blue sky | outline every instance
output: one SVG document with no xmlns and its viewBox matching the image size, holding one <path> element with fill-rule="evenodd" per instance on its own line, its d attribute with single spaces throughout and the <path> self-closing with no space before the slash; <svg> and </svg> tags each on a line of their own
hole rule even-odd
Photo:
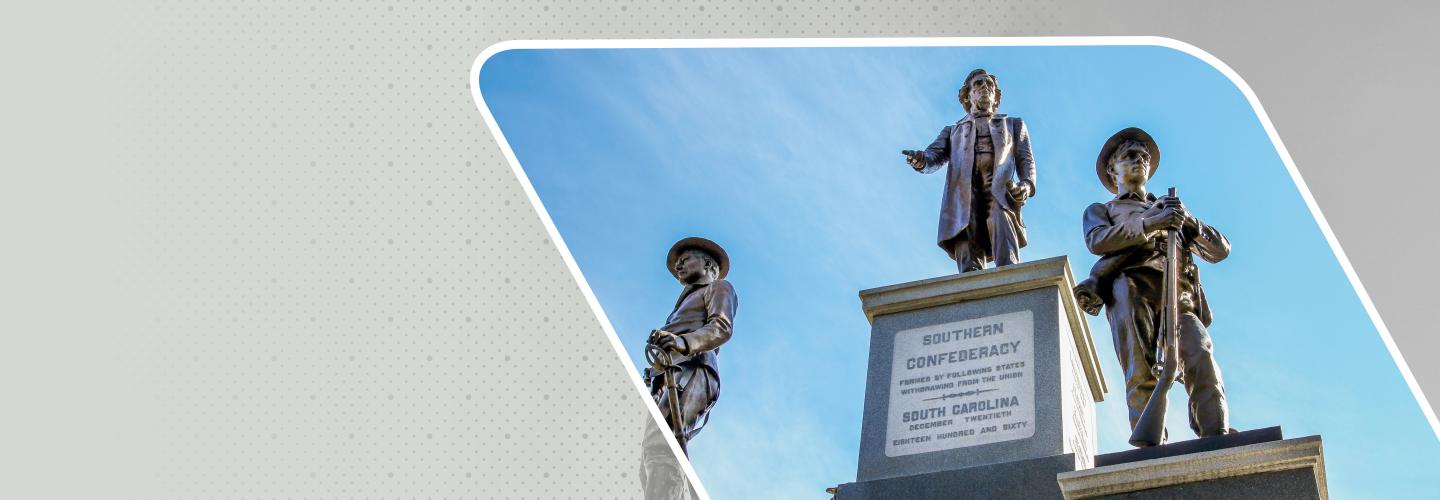
<svg viewBox="0 0 1440 500">
<path fill-rule="evenodd" d="M 1001 112 L 1025 118 L 1033 140 L 1040 186 L 1024 211 L 1031 238 L 1022 259 L 1069 255 L 1076 275 L 1084 276 L 1095 259 L 1084 249 L 1079 221 L 1085 207 L 1112 197 L 1096 180 L 1093 165 L 1098 148 L 1112 132 L 1139 125 L 1157 138 L 1163 158 L 1151 190 L 1175 186 L 1193 213 L 1226 234 L 1234 246 L 1231 258 L 1216 265 L 1199 264 L 1216 319 L 1210 329 L 1227 386 L 1234 428 L 1283 426 L 1287 437 L 1322 434 L 1330 491 L 1336 497 L 1429 497 L 1440 491 L 1440 446 L 1244 95 L 1216 70 L 1183 52 L 1157 47 L 931 47 L 923 48 L 629 49 L 510 50 L 491 57 L 479 73 L 482 95 L 634 362 L 644 367 L 641 344 L 650 330 L 662 324 L 680 290 L 663 266 L 666 249 L 689 234 L 710 237 L 725 246 L 734 264 L 729 278 L 741 297 L 734 338 L 721 350 L 722 396 L 707 427 L 692 445 L 692 460 L 708 491 L 717 499 L 820 497 L 825 487 L 854 480 L 870 332 L 856 293 L 862 289 L 954 273 L 954 264 L 934 243 L 943 174 L 919 175 L 907 167 L 899 150 L 921 148 L 963 114 L 954 92 L 969 70 L 980 66 L 997 75 L 1003 92 Z M 1123 388 L 1106 321 L 1091 317 L 1090 324 L 1111 391 L 1097 409 L 1100 452 L 1128 450 Z M 1181 411 L 1171 411 L 1172 436 L 1191 438 Z"/>
</svg>

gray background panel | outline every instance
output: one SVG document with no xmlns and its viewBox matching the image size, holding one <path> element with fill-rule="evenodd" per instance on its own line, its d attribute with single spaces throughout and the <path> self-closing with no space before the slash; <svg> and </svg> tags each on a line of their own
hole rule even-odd
<svg viewBox="0 0 1440 500">
<path fill-rule="evenodd" d="M 652 1 L 147 1 L 9 5 L 0 30 L 4 48 L 3 246 L 0 252 L 0 378 L 5 396 L 0 422 L 1 497 L 215 498 L 292 496 L 309 498 L 634 497 L 642 401 L 470 99 L 469 67 L 484 47 L 509 39 L 1033 35 L 1156 35 L 1192 43 L 1226 61 L 1254 88 L 1423 386 L 1440 386 L 1440 368 L 1422 361 L 1440 350 L 1429 323 L 1433 213 L 1423 188 L 1436 179 L 1423 150 L 1437 107 L 1430 21 L 1437 6 L 1422 3 L 1204 2 L 769 2 L 724 0 L 679 4 Z"/>
</svg>

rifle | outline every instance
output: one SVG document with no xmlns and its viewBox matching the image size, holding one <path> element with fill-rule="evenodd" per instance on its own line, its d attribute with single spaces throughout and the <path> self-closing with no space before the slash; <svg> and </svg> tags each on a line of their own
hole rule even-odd
<svg viewBox="0 0 1440 500">
<path fill-rule="evenodd" d="M 650 339 L 646 346 L 645 356 L 647 361 L 651 366 L 646 375 L 657 373 L 663 378 L 663 382 L 667 395 L 669 414 L 668 423 L 681 451 L 688 456 L 686 436 L 682 427 L 682 416 L 673 360 L 671 353 L 655 343 L 658 331 L 652 331 Z"/>
<path fill-rule="evenodd" d="M 1178 337 L 1179 316 L 1178 289 L 1181 229 L 1167 230 L 1166 262 L 1164 271 L 1161 337 L 1156 346 L 1156 359 L 1158 364 L 1150 368 L 1158 381 L 1129 438 L 1129 444 L 1138 447 L 1147 447 L 1162 444 L 1165 439 L 1165 417 L 1168 407 L 1168 392 L 1176 380 L 1179 372 Z M 1172 186 L 1167 194 L 1172 198 L 1176 196 L 1176 189 Z"/>
</svg>

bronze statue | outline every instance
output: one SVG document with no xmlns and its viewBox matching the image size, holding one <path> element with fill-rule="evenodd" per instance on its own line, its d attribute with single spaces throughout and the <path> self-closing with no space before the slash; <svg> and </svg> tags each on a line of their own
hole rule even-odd
<svg viewBox="0 0 1440 500">
<path fill-rule="evenodd" d="M 717 359 L 720 347 L 731 338 L 738 300 L 735 290 L 725 278 L 729 270 L 729 255 L 717 244 L 704 238 L 690 237 L 673 244 L 667 256 L 667 268 L 684 288 L 664 326 L 652 332 L 646 343 L 646 358 L 652 363 L 645 375 L 650 391 L 669 427 L 684 452 L 687 444 L 708 422 L 708 416 L 720 393 Z M 684 482 L 664 439 L 657 431 L 646 435 L 641 478 L 647 489 L 647 498 L 669 498 Z"/>
<path fill-rule="evenodd" d="M 1164 443 L 1164 391 L 1177 373 L 1188 394 L 1190 428 L 1201 437 L 1231 433 L 1222 378 L 1207 329 L 1212 318 L 1192 255 L 1214 264 L 1228 257 L 1231 245 L 1220 232 L 1191 215 L 1177 195 L 1158 197 L 1146 191 L 1146 184 L 1158 167 L 1161 153 L 1151 136 L 1139 128 L 1128 128 L 1113 135 L 1102 148 L 1096 162 L 1096 172 L 1104 186 L 1117 196 L 1108 202 L 1091 204 L 1084 213 L 1083 226 L 1087 249 L 1101 257 L 1091 270 L 1090 276 L 1075 287 L 1076 298 L 1089 314 L 1098 314 L 1103 304 L 1112 331 L 1113 341 L 1126 381 L 1126 396 L 1134 446 L 1150 446 Z"/>
<path fill-rule="evenodd" d="M 1026 245 L 1026 231 L 1019 209 L 1035 192 L 1035 166 L 1027 130 L 1022 119 L 996 113 L 1001 95 L 996 78 L 982 69 L 976 69 L 967 76 L 958 97 L 967 114 L 953 125 L 945 127 L 934 141 L 923 151 L 908 150 L 902 151 L 911 167 L 921 173 L 931 173 L 949 164 L 939 222 L 938 243 L 956 262 L 961 273 L 983 269 L 987 260 L 1001 266 L 1019 263 L 1019 249 Z"/>
</svg>

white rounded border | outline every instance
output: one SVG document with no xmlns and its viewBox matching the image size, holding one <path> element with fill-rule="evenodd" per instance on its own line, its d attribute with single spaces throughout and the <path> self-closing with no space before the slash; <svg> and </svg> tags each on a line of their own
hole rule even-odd
<svg viewBox="0 0 1440 500">
<path fill-rule="evenodd" d="M 484 62 L 498 53 L 515 49 L 612 49 L 751 48 L 934 47 L 969 46 L 984 47 L 1085 46 L 1159 46 L 1179 51 L 1205 62 L 1225 76 L 1242 92 L 1256 114 L 1350 282 L 1436 436 L 1440 440 L 1440 421 L 1423 393 L 1364 287 L 1267 114 L 1253 90 L 1232 68 L 1211 54 L 1190 44 L 1166 37 L 1142 36 L 1078 36 L 1070 37 L 878 38 L 838 38 L 672 39 L 586 40 L 517 40 L 501 42 L 486 48 L 477 58 L 472 66 L 469 84 L 473 98 L 512 169 L 541 218 L 576 281 L 643 399 L 649 396 L 636 368 L 625 352 L 622 344 L 508 143 L 501 132 L 480 91 L 479 74 Z M 689 461 L 682 458 L 679 462 L 702 500 L 709 498 Z M 649 403 L 648 407 L 658 427 L 666 427 L 657 406 Z M 669 443 L 677 457 L 683 457 L 672 436 Z"/>
</svg>

